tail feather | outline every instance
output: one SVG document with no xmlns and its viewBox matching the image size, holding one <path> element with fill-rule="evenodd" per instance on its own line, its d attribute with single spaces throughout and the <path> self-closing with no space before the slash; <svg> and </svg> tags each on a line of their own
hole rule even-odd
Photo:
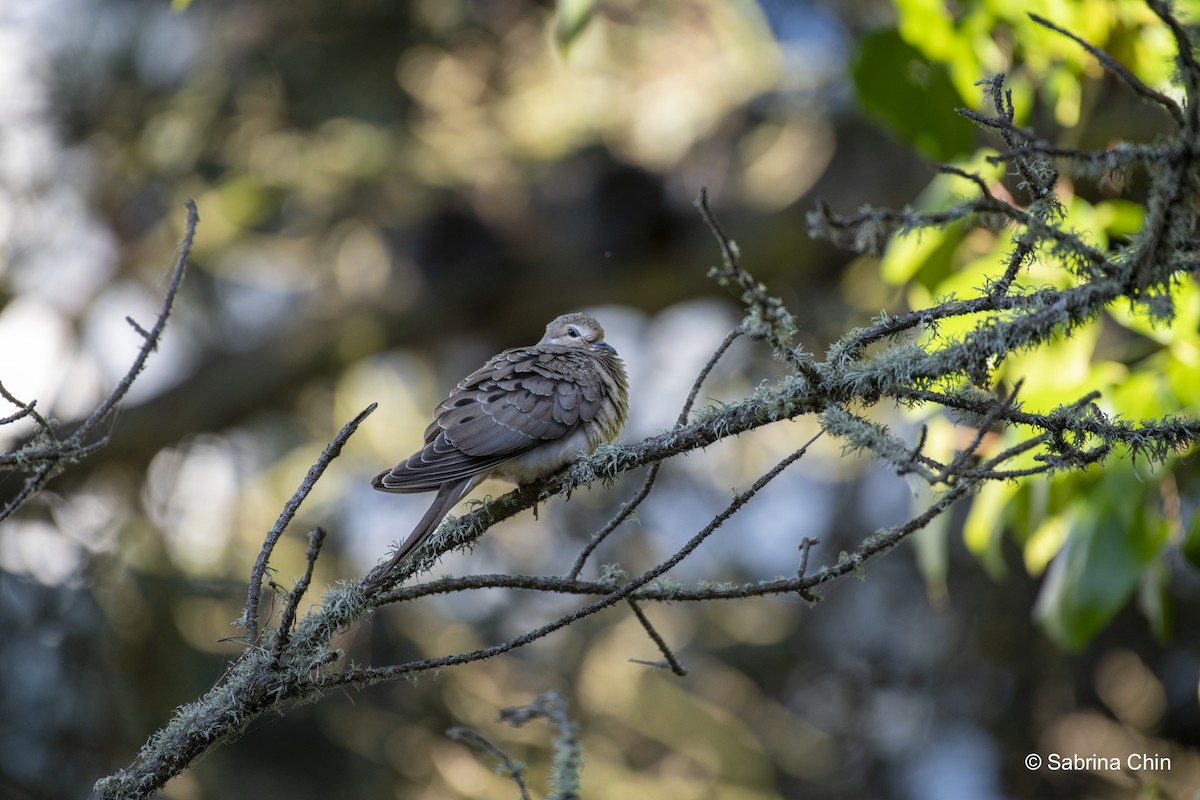
<svg viewBox="0 0 1200 800">
<path fill-rule="evenodd" d="M 418 547 L 426 541 L 449 512 L 479 481 L 475 476 L 458 481 L 443 483 L 432 503 L 414 529 L 400 546 L 380 574 L 385 575 L 389 573 Z"/>
</svg>

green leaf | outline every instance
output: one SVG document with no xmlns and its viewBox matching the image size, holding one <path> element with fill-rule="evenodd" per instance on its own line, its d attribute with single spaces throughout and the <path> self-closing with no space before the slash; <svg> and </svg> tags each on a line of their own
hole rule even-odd
<svg viewBox="0 0 1200 800">
<path fill-rule="evenodd" d="M 1114 616 L 1126 603 L 1145 576 L 1145 570 L 1159 555 L 1166 540 L 1166 529 L 1160 518 L 1143 510 L 1148 485 L 1139 479 L 1130 467 L 1124 466 L 1106 475 L 1073 509 L 1070 531 L 1065 545 L 1051 563 L 1035 607 L 1035 618 L 1048 635 L 1064 648 L 1074 650 L 1084 647 Z M 1156 629 L 1167 624 L 1167 608 L 1155 609 L 1150 597 L 1142 596 L 1142 606 Z"/>
<path fill-rule="evenodd" d="M 1006 568 L 1001 547 L 1004 527 L 1003 514 L 1017 493 L 1018 485 L 1011 483 L 992 482 L 984 485 L 975 496 L 964 525 L 964 539 L 968 548 L 981 562 L 989 574 L 996 580 L 1005 576 Z"/>
<path fill-rule="evenodd" d="M 1174 609 L 1170 587 L 1170 572 L 1164 560 L 1156 559 L 1145 568 L 1138 588 L 1137 603 L 1139 609 L 1148 621 L 1155 637 L 1160 641 L 1166 641 L 1170 633 Z"/>
<path fill-rule="evenodd" d="M 954 86 L 945 65 L 931 61 L 909 44 L 893 29 L 870 34 L 861 42 L 853 68 L 853 78 L 859 100 L 866 110 L 888 124 L 890 128 L 926 156 L 939 161 L 949 161 L 971 153 L 973 133 L 971 124 L 955 112 L 956 108 L 967 105 Z"/>
<path fill-rule="evenodd" d="M 1072 650 L 1081 649 L 1112 617 L 1128 599 L 1136 583 L 1140 565 L 1131 562 L 1124 546 L 1121 528 L 1096 509 L 1084 509 L 1077 517 L 1065 547 L 1051 563 L 1035 607 L 1035 618 L 1048 635 L 1062 647 Z"/>
<path fill-rule="evenodd" d="M 942 514 L 914 534 L 912 538 L 918 568 L 924 580 L 927 598 L 934 603 L 944 602 L 948 595 L 947 578 L 949 566 L 949 555 L 948 551 L 950 519 L 949 515 Z M 919 490 L 918 494 L 923 501 L 932 502 L 932 492 L 926 487 Z"/>
<path fill-rule="evenodd" d="M 918 278 L 924 286 L 931 289 L 950 274 L 954 268 L 953 258 L 963 238 L 964 226 L 956 221 L 945 227 L 917 231 L 893 238 L 884 254 L 880 268 L 883 280 L 895 285 L 902 285 Z"/>
<path fill-rule="evenodd" d="M 586 29 L 594 14 L 596 5 L 595 0 L 557 0 L 557 13 L 554 30 L 555 39 L 560 49 L 565 51 Z"/>
</svg>

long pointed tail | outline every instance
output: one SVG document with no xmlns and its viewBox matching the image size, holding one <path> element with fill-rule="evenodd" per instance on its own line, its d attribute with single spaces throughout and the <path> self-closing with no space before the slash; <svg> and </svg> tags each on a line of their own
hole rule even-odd
<svg viewBox="0 0 1200 800">
<path fill-rule="evenodd" d="M 432 503 L 414 529 L 400 546 L 387 564 L 380 573 L 381 577 L 388 574 L 431 535 L 449 512 L 479 481 L 474 477 L 455 482 L 449 482 L 442 485 Z"/>
</svg>

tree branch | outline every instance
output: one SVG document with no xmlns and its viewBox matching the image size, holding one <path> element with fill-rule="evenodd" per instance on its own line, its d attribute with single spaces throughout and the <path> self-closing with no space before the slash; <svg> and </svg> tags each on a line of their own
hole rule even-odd
<svg viewBox="0 0 1200 800">
<path fill-rule="evenodd" d="M 0 386 L 0 396 L 22 409 L 18 413 L 0 421 L 2 425 L 28 416 L 35 421 L 35 437 L 14 453 L 0 454 L 0 471 L 19 471 L 28 473 L 22 489 L 0 509 L 0 522 L 6 519 L 65 468 L 107 444 L 107 433 L 94 440 L 90 439 L 111 417 L 158 346 L 164 331 L 185 273 L 199 219 L 195 203 L 188 199 L 186 228 L 161 307 L 149 331 L 129 320 L 142 339 L 142 343 L 130 367 L 117 385 L 73 432 L 62 438 L 53 424 L 34 410 L 35 401 L 25 405 Z"/>
<path fill-rule="evenodd" d="M 1151 2 L 1177 38 L 1189 95 L 1183 132 L 1157 149 L 1117 148 L 1122 165 L 1145 164 L 1151 183 L 1144 231 L 1126 248 L 1104 253 L 1064 227 L 1051 156 L 1093 165 L 1113 163 L 1096 154 L 1067 152 L 1016 126 L 1012 98 L 999 76 L 984 82 L 997 114 L 965 114 L 1000 135 L 1007 150 L 996 158 L 1015 166 L 1032 199 L 1026 208 L 997 198 L 982 179 L 956 167 L 943 170 L 974 183 L 979 195 L 946 209 L 930 211 L 871 209 L 841 217 L 821 203 L 809 217 L 811 232 L 866 253 L 877 253 L 897 234 L 998 215 L 1014 227 L 1014 246 L 997 278 L 967 299 L 946 298 L 930 307 L 880 319 L 839 339 L 818 364 L 794 346 L 795 317 L 739 264 L 737 246 L 721 229 L 702 190 L 695 204 L 721 251 L 714 278 L 740 290 L 746 319 L 718 345 L 695 381 L 674 428 L 633 444 L 602 446 L 558 476 L 510 492 L 444 524 L 411 558 L 390 574 L 377 567 L 360 580 L 328 589 L 319 607 L 297 620 L 298 600 L 308 586 L 321 540 L 311 539 L 305 575 L 289 594 L 278 630 L 263 626 L 258 617 L 258 598 L 272 549 L 303 498 L 370 408 L 342 429 L 317 461 L 268 534 L 251 576 L 244 619 L 249 643 L 242 657 L 203 699 L 182 708 L 148 743 L 131 767 L 97 784 L 101 798 L 144 798 L 213 746 L 234 739 L 259 713 L 317 699 L 330 691 L 396 680 L 506 654 L 614 606 L 628 606 L 677 674 L 684 669 L 639 605 L 649 602 L 713 601 L 792 593 L 814 602 L 820 591 L 861 570 L 985 483 L 1085 468 L 1118 453 L 1160 461 L 1200 440 L 1200 421 L 1170 417 L 1134 422 L 1108 416 L 1097 407 L 1095 391 L 1046 411 L 1023 409 L 1020 380 L 1006 392 L 990 391 L 992 370 L 1010 354 L 1043 346 L 1093 320 L 1118 300 L 1143 305 L 1159 318 L 1169 319 L 1169 283 L 1194 264 L 1197 135 L 1195 97 L 1200 74 L 1184 33 L 1162 4 Z M 810 571 L 815 539 L 799 538 L 798 568 L 792 576 L 738 585 L 702 582 L 686 589 L 666 577 L 789 466 L 807 453 L 816 436 L 761 475 L 674 552 L 632 579 L 613 569 L 600 581 L 579 578 L 594 549 L 650 494 L 661 461 L 779 421 L 817 414 L 824 434 L 929 484 L 936 499 L 903 524 L 879 530 L 830 563 Z M 328 669 L 342 654 L 333 648 L 334 636 L 378 608 L 427 596 L 502 587 L 580 597 L 576 606 L 518 635 L 474 649 L 400 663 Z M 477 575 L 400 586 L 451 549 L 469 544 L 495 524 L 549 497 L 648 465 L 652 467 L 638 494 L 586 543 L 565 576 Z M 736 403 L 691 411 L 710 370 L 742 332 L 768 345 L 789 371 Z M 925 428 L 910 442 L 869 417 L 864 408 L 885 400 L 903 406 L 926 406 L 971 418 L 977 429 L 963 449 L 949 456 L 928 452 Z M 561 798 L 577 795 L 577 743 L 561 703 L 541 699 L 509 719 L 548 716 L 560 726 L 565 781 L 555 788 Z M 1065 288 L 1020 286 L 1021 272 L 1042 252 L 1055 257 L 1067 278 Z M 970 320 L 967 333 L 949 340 L 936 334 L 939 322 Z M 985 452 L 990 429 L 1005 428 L 1006 446 L 997 453 Z M 920 327 L 930 334 L 922 342 L 895 341 Z M 1135 92 L 1161 103 L 1153 92 L 1122 76 Z M 32 417 L 32 403 L 17 412 Z M 504 761 L 501 750 L 483 747 Z"/>
</svg>

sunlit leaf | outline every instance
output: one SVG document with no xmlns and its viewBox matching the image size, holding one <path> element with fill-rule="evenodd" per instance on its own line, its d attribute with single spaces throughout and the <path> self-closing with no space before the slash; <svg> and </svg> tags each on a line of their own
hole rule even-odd
<svg viewBox="0 0 1200 800">
<path fill-rule="evenodd" d="M 1143 512 L 1146 484 L 1138 479 L 1131 468 L 1123 467 L 1107 474 L 1086 497 L 1078 499 L 1065 547 L 1051 563 L 1035 608 L 1035 618 L 1044 631 L 1061 646 L 1068 649 L 1080 649 L 1105 627 L 1130 598 L 1143 577 L 1144 570 L 1159 554 L 1166 539 L 1161 518 Z M 1155 611 L 1152 604 L 1142 607 L 1165 620 L 1165 610 Z"/>
<path fill-rule="evenodd" d="M 993 578 L 1001 577 L 1006 573 L 1001 548 L 1003 529 L 1001 514 L 1019 489 L 1015 484 L 994 482 L 986 485 L 976 494 L 964 526 L 964 539 L 970 551 L 979 559 Z"/>
<path fill-rule="evenodd" d="M 943 601 L 948 594 L 947 579 L 949 564 L 949 540 L 950 518 L 946 515 L 941 515 L 928 525 L 914 534 L 912 538 L 918 568 L 924 580 L 926 592 L 931 601 Z M 928 500 L 930 493 L 926 489 L 920 492 L 923 501 Z"/>
<path fill-rule="evenodd" d="M 561 49 L 566 50 L 586 29 L 593 17 L 595 9 L 595 0 L 557 0 L 557 12 L 554 29 L 555 40 Z"/>
<path fill-rule="evenodd" d="M 1145 215 L 1145 209 L 1141 204 L 1121 199 L 1115 199 L 1096 203 L 1095 210 L 1108 235 L 1127 238 L 1140 229 L 1143 223 Z"/>
<path fill-rule="evenodd" d="M 1063 515 L 1053 515 L 1045 519 L 1035 528 L 1025 545 L 1024 557 L 1027 570 L 1032 575 L 1040 575 L 1053 558 L 1060 552 L 1070 533 L 1070 519 Z"/>
<path fill-rule="evenodd" d="M 923 230 L 894 239 L 889 245 L 882 260 L 881 271 L 883 278 L 890 283 L 902 284 L 919 276 L 924 284 L 931 287 L 944 277 L 951 268 L 951 259 L 962 237 L 962 225 L 954 224 L 942 229 Z"/>
</svg>

